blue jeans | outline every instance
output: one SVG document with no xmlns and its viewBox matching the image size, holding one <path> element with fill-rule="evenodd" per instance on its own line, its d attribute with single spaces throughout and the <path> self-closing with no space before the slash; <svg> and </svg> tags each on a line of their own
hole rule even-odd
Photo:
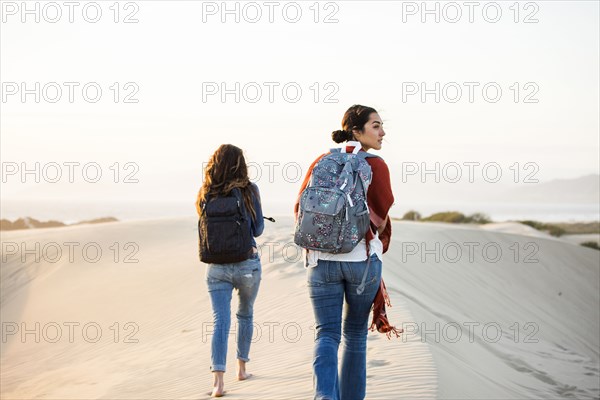
<svg viewBox="0 0 600 400">
<path fill-rule="evenodd" d="M 259 289 L 261 277 L 261 265 L 258 253 L 254 253 L 249 259 L 241 262 L 229 264 L 209 264 L 206 274 L 207 285 L 212 305 L 214 326 L 211 347 L 211 371 L 225 371 L 228 339 L 231 322 L 231 311 L 230 306 L 233 288 L 238 289 L 239 301 L 239 306 L 236 314 L 238 323 L 236 335 L 237 341 L 237 358 L 245 362 L 249 361 L 249 353 L 251 341 L 253 334 L 253 306 Z"/>
<path fill-rule="evenodd" d="M 367 264 L 367 260 L 360 262 L 346 262 L 319 260 L 316 267 L 308 269 L 308 285 L 316 322 L 316 335 L 313 364 L 315 399 L 349 400 L 364 399 L 366 392 L 366 344 L 370 311 L 381 280 L 382 263 L 375 254 L 371 256 L 365 289 L 361 295 L 356 294 L 356 289 L 360 284 Z M 338 348 L 340 343 L 342 330 L 342 313 L 345 297 L 347 304 L 344 316 L 343 332 L 344 342 L 341 369 L 338 376 Z"/>
</svg>

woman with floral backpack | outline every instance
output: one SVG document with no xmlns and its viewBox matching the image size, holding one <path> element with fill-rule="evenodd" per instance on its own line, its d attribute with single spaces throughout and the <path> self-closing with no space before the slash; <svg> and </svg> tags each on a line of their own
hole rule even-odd
<svg viewBox="0 0 600 400">
<path fill-rule="evenodd" d="M 365 235 L 350 252 L 334 254 L 315 250 L 306 250 L 305 261 L 309 291 L 316 322 L 316 335 L 313 368 L 315 399 L 338 399 L 345 400 L 364 399 L 366 394 L 366 342 L 369 325 L 368 319 L 371 308 L 375 305 L 372 327 L 381 332 L 398 334 L 402 332 L 389 325 L 385 315 L 385 303 L 389 304 L 381 276 L 382 268 L 382 254 L 387 251 L 390 242 L 391 228 L 388 212 L 394 202 L 388 166 L 380 157 L 365 158 L 371 167 L 372 178 L 367 191 L 367 201 L 370 223 Z M 332 139 L 337 143 L 348 142 L 344 151 L 353 153 L 359 145 L 359 152 L 366 152 L 371 149 L 380 150 L 385 133 L 380 116 L 374 108 L 354 104 L 346 112 L 342 120 L 342 129 L 332 132 Z M 312 163 L 301 187 L 294 209 L 297 222 L 299 218 L 301 195 L 310 182 L 311 172 L 323 155 Z M 338 374 L 338 349 L 343 332 L 344 342 L 340 371 Z M 346 303 L 346 311 L 342 319 L 344 298 Z"/>
</svg>

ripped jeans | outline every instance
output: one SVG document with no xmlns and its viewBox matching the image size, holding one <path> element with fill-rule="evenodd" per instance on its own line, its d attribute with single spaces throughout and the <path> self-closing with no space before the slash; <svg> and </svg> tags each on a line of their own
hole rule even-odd
<svg viewBox="0 0 600 400">
<path fill-rule="evenodd" d="M 242 262 L 227 264 L 209 264 L 206 273 L 206 280 L 213 310 L 213 320 L 214 324 L 211 347 L 211 371 L 225 371 L 228 340 L 231 322 L 231 301 L 233 289 L 237 288 L 239 297 L 239 306 L 236 314 L 238 323 L 236 335 L 237 341 L 237 358 L 245 362 L 249 361 L 249 353 L 251 341 L 253 334 L 253 306 L 259 289 L 261 277 L 261 264 L 258 253 L 254 253 L 250 258 Z"/>
</svg>

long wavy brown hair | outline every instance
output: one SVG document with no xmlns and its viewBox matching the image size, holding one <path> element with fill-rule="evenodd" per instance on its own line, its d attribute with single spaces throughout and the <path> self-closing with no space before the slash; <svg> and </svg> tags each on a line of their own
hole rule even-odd
<svg viewBox="0 0 600 400">
<path fill-rule="evenodd" d="M 256 211 L 254 207 L 252 196 L 257 194 L 252 189 L 251 183 L 248 176 L 247 166 L 242 150 L 234 145 L 228 144 L 222 144 L 209 159 L 204 175 L 203 185 L 199 191 L 196 203 L 197 215 L 201 215 L 201 205 L 206 202 L 209 196 L 227 196 L 235 187 L 241 190 L 246 208 L 250 213 L 252 219 L 256 219 Z"/>
</svg>

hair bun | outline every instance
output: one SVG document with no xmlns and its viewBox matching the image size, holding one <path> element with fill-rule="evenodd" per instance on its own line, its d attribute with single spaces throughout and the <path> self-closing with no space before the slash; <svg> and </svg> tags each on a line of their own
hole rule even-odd
<svg viewBox="0 0 600 400">
<path fill-rule="evenodd" d="M 337 143 L 341 143 L 352 139 L 352 135 L 351 132 L 343 130 L 337 130 L 332 132 L 332 140 Z"/>
</svg>

